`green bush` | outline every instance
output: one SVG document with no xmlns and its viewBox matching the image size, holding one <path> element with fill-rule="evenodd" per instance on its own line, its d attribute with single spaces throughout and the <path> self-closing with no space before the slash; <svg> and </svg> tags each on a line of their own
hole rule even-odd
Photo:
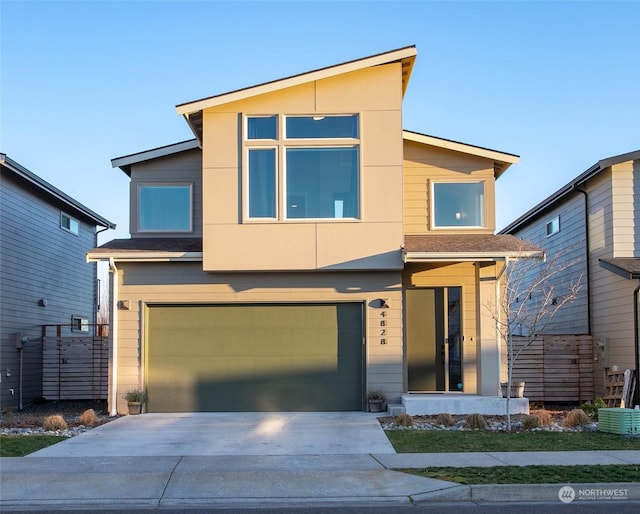
<svg viewBox="0 0 640 514">
<path fill-rule="evenodd" d="M 593 402 L 594 403 L 588 402 L 584 402 L 580 407 L 585 413 L 592 418 L 597 419 L 598 413 L 598 409 L 607 407 L 605 401 L 600 397 L 596 397 Z"/>
</svg>

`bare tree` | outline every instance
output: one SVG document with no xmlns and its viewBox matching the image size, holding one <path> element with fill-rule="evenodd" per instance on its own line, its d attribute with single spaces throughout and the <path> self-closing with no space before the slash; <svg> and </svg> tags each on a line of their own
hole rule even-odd
<svg viewBox="0 0 640 514">
<path fill-rule="evenodd" d="M 566 260 L 568 249 L 556 253 L 548 260 L 530 258 L 519 258 L 506 261 L 503 276 L 504 290 L 494 303 L 485 306 L 496 325 L 499 336 L 506 343 L 507 357 L 507 387 L 506 404 L 507 430 L 511 431 L 510 403 L 513 371 L 516 362 L 522 351 L 532 344 L 538 335 L 543 333 L 548 324 L 563 307 L 576 299 L 581 286 L 582 274 L 577 276 L 569 269 L 580 261 L 580 259 Z M 521 337 L 517 342 L 514 338 L 516 330 Z"/>
</svg>

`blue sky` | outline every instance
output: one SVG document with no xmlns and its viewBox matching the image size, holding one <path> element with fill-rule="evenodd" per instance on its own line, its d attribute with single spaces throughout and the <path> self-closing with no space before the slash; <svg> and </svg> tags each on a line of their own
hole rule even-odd
<svg viewBox="0 0 640 514">
<path fill-rule="evenodd" d="M 404 125 L 406 129 L 521 155 L 520 164 L 511 167 L 497 182 L 497 221 L 499 229 L 601 159 L 640 148 L 640 1 L 573 2 L 294 1 L 126 1 L 0 1 L 0 151 L 118 225 L 118 229 L 101 236 L 101 243 L 116 237 L 128 237 L 128 178 L 120 170 L 111 168 L 110 159 L 187 139 L 193 135 L 175 109 L 177 104 L 409 45 L 417 45 L 418 55 L 404 103 Z"/>
</svg>

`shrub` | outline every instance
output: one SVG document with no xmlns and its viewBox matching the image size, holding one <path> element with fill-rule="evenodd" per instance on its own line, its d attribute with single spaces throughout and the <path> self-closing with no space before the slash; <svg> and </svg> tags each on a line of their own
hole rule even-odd
<svg viewBox="0 0 640 514">
<path fill-rule="evenodd" d="M 540 422 L 540 417 L 537 415 L 529 415 L 524 419 L 523 426 L 527 430 L 540 427 L 541 421 Z"/>
<path fill-rule="evenodd" d="M 454 425 L 455 424 L 455 420 L 451 414 L 447 413 L 442 413 L 437 416 L 436 424 L 449 427 Z"/>
<path fill-rule="evenodd" d="M 65 430 L 69 427 L 68 426 L 64 419 L 61 415 L 50 415 L 45 418 L 43 422 L 43 428 L 48 431 Z"/>
<path fill-rule="evenodd" d="M 583 403 L 580 407 L 587 415 L 597 420 L 598 413 L 598 409 L 607 407 L 605 401 L 600 397 L 596 397 L 593 402 L 594 403 L 588 402 Z"/>
<path fill-rule="evenodd" d="M 141 402 L 141 403 L 145 401 L 145 393 L 141 388 L 136 388 L 127 391 L 123 396 L 127 402 Z"/>
<path fill-rule="evenodd" d="M 89 409 L 84 411 L 83 411 L 80 417 L 80 422 L 84 425 L 89 425 L 89 426 L 93 425 L 98 421 L 98 417 L 93 409 Z"/>
<path fill-rule="evenodd" d="M 413 420 L 412 416 L 406 413 L 402 413 L 397 416 L 396 420 L 396 424 L 399 426 L 412 426 L 413 424 Z"/>
<path fill-rule="evenodd" d="M 385 396 L 383 391 L 381 390 L 373 390 L 368 393 L 367 398 L 369 400 L 374 400 L 372 401 L 381 400 L 385 400 Z"/>
<path fill-rule="evenodd" d="M 538 419 L 539 417 L 540 426 L 546 426 L 551 425 L 553 420 L 552 417 L 551 413 L 545 409 L 543 409 L 538 412 L 537 413 Z"/>
<path fill-rule="evenodd" d="M 484 429 L 487 424 L 485 419 L 482 415 L 478 413 L 470 414 L 466 419 L 466 426 L 471 429 Z"/>
<path fill-rule="evenodd" d="M 566 416 L 564 420 L 564 425 L 567 427 L 585 426 L 591 422 L 591 418 L 581 409 L 572 409 Z"/>
</svg>

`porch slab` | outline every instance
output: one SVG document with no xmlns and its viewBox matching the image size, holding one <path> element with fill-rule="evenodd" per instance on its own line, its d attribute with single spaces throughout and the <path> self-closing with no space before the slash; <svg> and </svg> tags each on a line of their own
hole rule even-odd
<svg viewBox="0 0 640 514">
<path fill-rule="evenodd" d="M 401 395 L 401 402 L 409 415 L 436 415 L 442 413 L 448 413 L 454 415 L 464 415 L 476 413 L 487 415 L 506 415 L 506 399 L 499 396 L 487 396 L 460 394 L 432 393 L 406 393 Z M 529 400 L 525 398 L 511 398 L 509 408 L 511 414 L 529 414 Z"/>
</svg>

